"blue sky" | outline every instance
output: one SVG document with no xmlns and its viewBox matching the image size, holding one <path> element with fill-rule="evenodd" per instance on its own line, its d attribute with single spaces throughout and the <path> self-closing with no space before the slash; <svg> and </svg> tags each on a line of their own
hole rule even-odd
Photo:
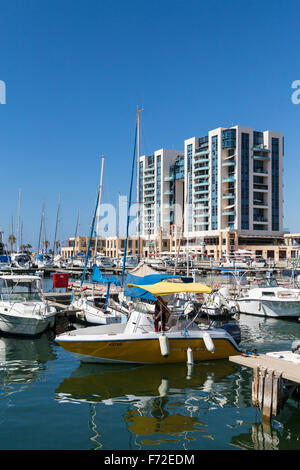
<svg viewBox="0 0 300 470">
<path fill-rule="evenodd" d="M 81 213 L 81 235 L 88 234 L 100 175 L 100 159 L 102 154 L 106 156 L 102 202 L 116 203 L 118 194 L 128 194 L 134 138 L 137 105 L 142 106 L 141 153 L 151 153 L 161 147 L 182 150 L 185 139 L 206 134 L 208 130 L 219 126 L 244 125 L 263 131 L 268 129 L 282 132 L 285 138 L 284 201 L 284 227 L 300 233 L 299 186 L 300 165 L 299 152 L 300 105 L 291 103 L 292 82 L 300 78 L 299 44 L 300 40 L 300 1 L 256 0 L 212 0 L 204 2 L 200 0 L 139 0 L 59 0 L 1 0 L 0 8 L 0 79 L 6 83 L 6 105 L 0 105 L 0 153 L 1 157 L 0 224 L 6 241 L 10 231 L 11 216 L 16 222 L 19 190 L 22 189 L 21 210 L 24 243 L 37 244 L 43 200 L 45 199 L 47 238 L 53 241 L 58 198 L 61 193 L 61 239 L 74 235 L 78 209 Z"/>
</svg>

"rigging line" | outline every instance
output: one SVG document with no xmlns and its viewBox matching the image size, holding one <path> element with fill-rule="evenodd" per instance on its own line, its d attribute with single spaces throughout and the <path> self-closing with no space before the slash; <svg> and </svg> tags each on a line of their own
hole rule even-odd
<svg viewBox="0 0 300 470">
<path fill-rule="evenodd" d="M 127 244 L 129 228 L 130 209 L 131 205 L 132 193 L 133 181 L 135 164 L 136 154 L 137 133 L 137 123 L 136 125 L 135 134 L 134 149 L 132 162 L 131 179 L 129 196 L 128 207 L 127 217 L 126 234 L 125 242 L 124 247 L 123 266 L 122 271 L 122 286 L 124 282 L 124 275 L 126 258 L 127 250 Z"/>
<path fill-rule="evenodd" d="M 100 192 L 100 187 L 98 190 L 97 196 L 95 209 L 93 217 L 91 227 L 91 231 L 88 246 L 87 251 L 84 268 L 81 281 L 81 288 L 82 286 L 84 281 L 86 270 L 88 260 L 92 237 L 94 232 L 94 228 L 97 211 L 98 207 Z"/>
</svg>

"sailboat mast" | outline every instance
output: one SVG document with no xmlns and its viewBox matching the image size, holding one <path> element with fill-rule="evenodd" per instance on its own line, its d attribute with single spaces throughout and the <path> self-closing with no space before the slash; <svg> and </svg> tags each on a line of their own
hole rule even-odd
<svg viewBox="0 0 300 470">
<path fill-rule="evenodd" d="M 95 258 L 97 255 L 97 251 L 98 239 L 100 220 L 100 213 L 102 193 L 103 182 L 104 162 L 105 158 L 103 154 L 102 156 L 101 173 L 100 179 L 99 194 L 99 202 L 97 210 L 97 215 L 96 232 L 95 251 Z"/>
<path fill-rule="evenodd" d="M 21 251 L 20 250 L 20 234 L 21 228 L 20 223 L 20 219 L 21 201 L 21 189 L 19 189 L 18 207 L 18 211 L 17 226 L 17 252 Z"/>
<path fill-rule="evenodd" d="M 61 199 L 61 195 L 59 194 L 58 208 L 57 213 L 56 223 L 55 232 L 53 247 L 53 253 L 57 252 L 56 251 L 56 245 L 58 229 L 60 221 L 60 209 Z"/>
<path fill-rule="evenodd" d="M 138 106 L 137 109 L 137 253 L 138 261 L 140 261 L 140 201 L 140 148 L 140 113 L 142 109 L 141 110 Z"/>
<path fill-rule="evenodd" d="M 38 247 L 38 255 L 40 251 L 41 238 L 42 236 L 43 223 L 44 217 L 45 204 L 45 201 L 44 199 L 43 204 L 41 220 L 39 236 Z"/>
</svg>

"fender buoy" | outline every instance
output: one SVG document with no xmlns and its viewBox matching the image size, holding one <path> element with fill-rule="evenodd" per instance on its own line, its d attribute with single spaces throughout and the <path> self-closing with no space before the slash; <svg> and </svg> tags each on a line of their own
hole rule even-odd
<svg viewBox="0 0 300 470">
<path fill-rule="evenodd" d="M 164 334 L 163 334 L 159 336 L 159 340 L 161 353 L 163 357 L 167 358 L 169 354 L 169 345 L 167 336 Z"/>
<path fill-rule="evenodd" d="M 194 363 L 193 358 L 193 352 L 191 348 L 189 347 L 188 346 L 187 353 L 187 364 L 193 365 L 192 364 Z"/>
<path fill-rule="evenodd" d="M 88 289 L 88 288 L 89 287 L 85 286 L 81 288 L 81 291 L 84 291 Z"/>
<path fill-rule="evenodd" d="M 158 391 L 161 397 L 163 397 L 167 395 L 169 388 L 169 382 L 167 378 L 163 378 L 160 385 L 158 389 Z"/>
<path fill-rule="evenodd" d="M 203 339 L 206 347 L 209 352 L 214 353 L 215 349 L 215 347 L 211 337 L 208 332 L 203 332 Z"/>
</svg>

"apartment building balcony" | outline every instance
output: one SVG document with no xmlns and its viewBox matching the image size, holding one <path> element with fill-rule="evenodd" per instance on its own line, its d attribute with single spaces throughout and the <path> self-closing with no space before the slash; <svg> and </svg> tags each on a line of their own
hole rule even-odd
<svg viewBox="0 0 300 470">
<path fill-rule="evenodd" d="M 262 167 L 256 166 L 254 164 L 253 169 L 253 175 L 257 175 L 259 176 L 263 175 L 267 175 L 269 174 L 268 170 Z"/>
<path fill-rule="evenodd" d="M 201 159 L 197 159 L 197 161 L 194 161 L 194 168 L 200 169 L 204 169 L 204 168 L 208 169 L 209 167 L 209 159 L 207 158 L 203 159 L 203 158 Z"/>
<path fill-rule="evenodd" d="M 225 160 L 234 159 L 237 155 L 238 154 L 234 153 L 233 154 L 225 156 L 224 159 Z"/>
<path fill-rule="evenodd" d="M 223 199 L 228 199 L 235 198 L 235 193 L 233 192 L 225 192 L 227 193 L 223 193 L 222 198 Z"/>
<path fill-rule="evenodd" d="M 223 210 L 230 210 L 235 208 L 235 203 L 233 204 L 229 204 L 226 206 L 224 206 Z"/>
<path fill-rule="evenodd" d="M 163 194 L 168 196 L 173 195 L 173 191 L 167 190 L 166 191 L 165 190 Z"/>
<path fill-rule="evenodd" d="M 155 168 L 154 167 L 151 167 L 144 169 L 144 174 L 147 173 L 151 173 L 149 172 L 153 173 L 155 170 Z"/>
<path fill-rule="evenodd" d="M 194 158 L 195 163 L 201 161 L 203 163 L 208 163 L 209 161 L 209 156 L 206 154 L 196 154 L 195 153 Z"/>
<path fill-rule="evenodd" d="M 206 180 L 200 183 L 196 183 L 194 184 L 194 188 L 195 188 L 208 185 L 209 184 L 209 180 L 207 178 Z"/>
<path fill-rule="evenodd" d="M 164 208 L 167 209 L 173 209 L 174 208 L 174 204 L 172 203 L 166 203 L 168 204 L 164 204 Z"/>
<path fill-rule="evenodd" d="M 252 155 L 251 159 L 252 158 L 254 160 L 270 160 L 270 157 L 266 155 Z"/>
<path fill-rule="evenodd" d="M 205 221 L 198 221 L 194 223 L 194 226 L 205 226 L 205 227 L 209 225 L 209 221 L 203 222 Z M 206 228 L 203 229 L 206 230 Z"/>
<path fill-rule="evenodd" d="M 198 175 L 194 175 L 194 180 L 205 179 L 203 178 L 208 179 L 208 176 L 210 175 L 206 174 L 202 174 Z"/>
<path fill-rule="evenodd" d="M 268 185 L 256 183 L 253 184 L 253 189 L 256 191 L 268 191 Z"/>
<path fill-rule="evenodd" d="M 256 200 L 253 200 L 253 207 L 264 208 L 268 208 L 268 202 Z"/>
<path fill-rule="evenodd" d="M 271 150 L 266 147 L 267 146 L 261 145 L 256 145 L 252 147 L 252 151 L 259 152 L 265 152 L 269 153 L 270 151 Z"/>
<path fill-rule="evenodd" d="M 197 195 L 205 194 L 209 193 L 209 189 L 207 188 L 208 189 L 197 191 L 195 191 L 194 194 Z"/>
<path fill-rule="evenodd" d="M 235 176 L 228 176 L 222 179 L 222 183 L 233 182 L 235 181 Z"/>
<path fill-rule="evenodd" d="M 164 177 L 164 181 L 167 182 L 173 181 L 174 179 L 174 175 L 172 175 Z"/>
<path fill-rule="evenodd" d="M 222 211 L 222 216 L 234 216 L 236 215 L 236 211 L 234 210 L 224 210 L 226 211 Z"/>
<path fill-rule="evenodd" d="M 155 180 L 153 176 L 144 176 L 144 184 L 154 184 L 154 182 Z"/>
<path fill-rule="evenodd" d="M 237 163 L 233 160 L 227 160 L 229 161 L 225 161 L 222 163 L 222 167 L 224 167 L 235 166 L 236 164 Z"/>
<path fill-rule="evenodd" d="M 198 203 L 205 202 L 209 201 L 211 199 L 208 197 L 195 197 L 194 199 L 194 203 Z"/>
<path fill-rule="evenodd" d="M 193 155 L 197 156 L 208 155 L 209 153 L 209 149 L 207 148 L 196 148 L 195 150 L 195 154 Z"/>
<path fill-rule="evenodd" d="M 264 217 L 260 217 L 256 216 L 253 219 L 253 223 L 258 223 L 267 224 L 268 222 L 268 218 Z"/>
<path fill-rule="evenodd" d="M 202 218 L 206 218 L 209 217 L 209 213 L 207 212 L 206 212 L 202 214 L 195 214 L 192 216 L 196 219 Z"/>
<path fill-rule="evenodd" d="M 146 202 L 150 203 L 148 202 L 154 202 L 154 195 L 144 195 L 144 200 L 145 204 Z"/>
</svg>

